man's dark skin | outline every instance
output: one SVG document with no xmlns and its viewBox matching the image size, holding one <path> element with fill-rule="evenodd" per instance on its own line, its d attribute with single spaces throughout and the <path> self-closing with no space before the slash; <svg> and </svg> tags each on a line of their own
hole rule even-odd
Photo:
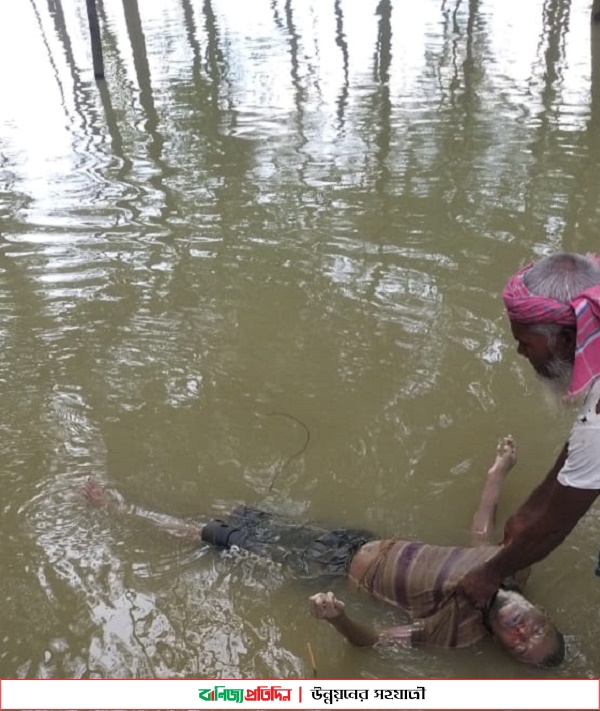
<svg viewBox="0 0 600 711">
<path fill-rule="evenodd" d="M 485 608 L 504 580 L 519 570 L 530 566 L 544 558 L 562 542 L 593 503 L 600 492 L 596 489 L 581 489 L 563 485 L 556 479 L 567 457 L 568 446 L 566 443 L 548 474 L 507 522 L 504 533 L 504 546 L 499 553 L 482 566 L 471 571 L 462 579 L 458 589 L 478 608 Z M 575 355 L 575 329 L 565 326 L 558 335 L 555 347 L 551 350 L 546 336 L 532 330 L 530 325 L 511 321 L 511 330 L 518 345 L 517 352 L 528 359 L 531 365 L 541 377 L 552 378 L 552 373 L 547 365 L 557 356 L 573 364 Z"/>
</svg>

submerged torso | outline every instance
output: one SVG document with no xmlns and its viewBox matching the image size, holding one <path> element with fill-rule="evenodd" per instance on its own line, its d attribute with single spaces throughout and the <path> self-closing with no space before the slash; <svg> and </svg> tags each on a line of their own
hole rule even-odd
<svg viewBox="0 0 600 711">
<path fill-rule="evenodd" d="M 358 585 L 377 597 L 405 610 L 413 620 L 421 620 L 423 624 L 423 643 L 446 647 L 463 647 L 473 644 L 486 635 L 481 613 L 456 591 L 457 584 L 464 574 L 488 560 L 499 550 L 499 546 L 464 547 L 440 546 L 411 541 L 391 540 L 369 542 L 361 548 L 353 558 L 350 568 L 350 576 Z"/>
</svg>

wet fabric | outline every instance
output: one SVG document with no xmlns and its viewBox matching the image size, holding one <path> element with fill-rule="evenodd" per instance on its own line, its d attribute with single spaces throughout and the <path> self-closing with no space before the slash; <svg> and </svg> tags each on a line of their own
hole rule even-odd
<svg viewBox="0 0 600 711">
<path fill-rule="evenodd" d="M 290 567 L 300 577 L 307 578 L 327 576 L 347 576 L 352 557 L 361 546 L 376 537 L 364 530 L 343 528 L 330 530 L 311 524 L 298 524 L 280 515 L 247 506 L 239 506 L 223 521 L 212 521 L 202 528 L 202 540 L 215 546 L 229 548 L 236 546 Z"/>
<path fill-rule="evenodd" d="M 368 569 L 359 585 L 377 597 L 402 608 L 416 621 L 420 623 L 420 642 L 429 645 L 450 648 L 466 647 L 476 643 L 488 634 L 483 622 L 483 614 L 471 605 L 466 598 L 456 592 L 457 584 L 466 573 L 493 557 L 499 551 L 499 546 L 484 546 L 471 548 L 438 546 L 411 541 L 388 540 L 380 542 L 380 552 L 373 565 Z"/>
<path fill-rule="evenodd" d="M 554 323 L 560 325 L 576 327 L 576 347 L 573 374 L 568 395 L 575 396 L 584 391 L 596 377 L 600 376 L 600 285 L 592 287 L 580 293 L 568 304 L 532 294 L 524 283 L 524 276 L 533 265 L 529 264 L 510 278 L 503 292 L 503 298 L 508 316 L 512 321 L 528 324 Z"/>
</svg>

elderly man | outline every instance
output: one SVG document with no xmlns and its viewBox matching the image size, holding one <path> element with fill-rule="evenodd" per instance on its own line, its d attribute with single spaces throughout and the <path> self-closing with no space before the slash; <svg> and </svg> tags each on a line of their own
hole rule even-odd
<svg viewBox="0 0 600 711">
<path fill-rule="evenodd" d="M 226 548 L 237 546 L 285 565 L 298 576 L 314 579 L 347 576 L 359 587 L 384 600 L 403 609 L 411 618 L 412 623 L 375 633 L 347 616 L 343 603 L 331 593 L 318 593 L 310 598 L 312 612 L 316 617 L 327 620 L 353 644 L 364 647 L 384 642 L 405 646 L 424 645 L 452 648 L 471 646 L 490 633 L 517 660 L 539 666 L 550 666 L 560 663 L 564 655 L 564 642 L 561 634 L 551 622 L 543 609 L 533 604 L 517 591 L 501 589 L 484 612 L 477 611 L 462 595 L 456 593 L 456 585 L 465 572 L 494 555 L 499 548 L 489 544 L 501 484 L 517 458 L 512 438 L 505 438 L 499 445 L 494 463 L 488 473 L 472 528 L 475 547 L 447 547 L 394 539 L 378 540 L 368 532 L 349 529 L 327 530 L 307 524 L 298 524 L 276 515 L 246 506 L 238 507 L 223 521 L 211 521 L 202 526 L 126 504 L 118 492 L 108 490 L 99 482 L 89 478 L 84 485 L 83 493 L 88 503 L 147 520 L 173 535 L 194 542 Z"/>
<path fill-rule="evenodd" d="M 542 381 L 578 410 L 568 441 L 545 479 L 538 485 L 506 524 L 503 546 L 494 557 L 467 573 L 458 587 L 477 607 L 483 608 L 492 597 L 504 579 L 544 558 L 562 542 L 600 493 L 600 259 L 594 255 L 560 253 L 543 259 L 520 270 L 509 280 L 503 292 L 503 298 L 519 354 L 527 358 Z"/>
</svg>

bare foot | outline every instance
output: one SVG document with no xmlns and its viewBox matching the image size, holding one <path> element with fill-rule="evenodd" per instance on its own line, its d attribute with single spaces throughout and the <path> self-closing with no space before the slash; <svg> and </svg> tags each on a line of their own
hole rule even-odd
<svg viewBox="0 0 600 711">
<path fill-rule="evenodd" d="M 90 476 L 85 481 L 80 490 L 81 495 L 88 505 L 101 509 L 110 509 L 111 513 L 124 514 L 148 521 L 156 527 L 167 532 L 172 536 L 196 543 L 201 542 L 203 526 L 189 523 L 171 516 L 146 510 L 140 507 L 127 503 L 122 495 L 115 489 L 109 489 L 100 481 Z"/>
<path fill-rule="evenodd" d="M 118 507 L 123 504 L 122 498 L 117 492 L 106 489 L 105 485 L 95 478 L 90 476 L 85 481 L 81 488 L 81 494 L 88 505 L 98 508 L 104 508 L 108 506 L 113 506 Z"/>
<path fill-rule="evenodd" d="M 501 439 L 497 447 L 495 460 L 488 474 L 505 477 L 514 466 L 517 460 L 517 448 L 516 443 L 512 435 L 507 435 Z"/>
</svg>

